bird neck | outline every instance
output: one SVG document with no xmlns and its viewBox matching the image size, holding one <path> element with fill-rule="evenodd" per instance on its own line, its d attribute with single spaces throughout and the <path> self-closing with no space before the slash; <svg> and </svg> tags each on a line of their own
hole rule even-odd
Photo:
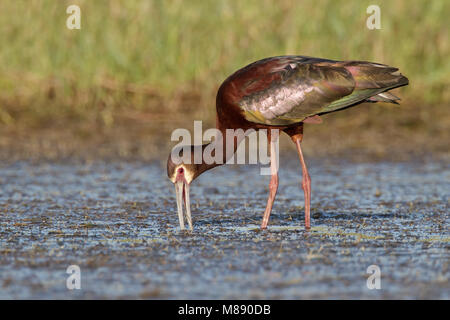
<svg viewBox="0 0 450 320">
<path fill-rule="evenodd" d="M 199 167 L 199 174 L 203 173 L 203 172 L 224 164 L 231 160 L 236 152 L 240 144 L 245 138 L 244 134 L 239 134 L 235 135 L 233 134 L 227 133 L 225 128 L 218 127 L 218 134 L 212 142 L 202 145 L 202 162 Z"/>
</svg>

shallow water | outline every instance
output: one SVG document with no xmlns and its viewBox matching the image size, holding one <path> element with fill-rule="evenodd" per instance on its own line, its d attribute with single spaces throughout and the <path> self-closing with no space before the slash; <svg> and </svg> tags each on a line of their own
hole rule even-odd
<svg viewBox="0 0 450 320">
<path fill-rule="evenodd" d="M 260 231 L 259 226 L 266 203 L 269 177 L 260 175 L 258 166 L 230 166 L 217 168 L 205 174 L 193 183 L 190 191 L 195 231 L 179 231 L 173 186 L 166 177 L 165 167 L 157 163 L 126 162 L 58 163 L 38 163 L 18 162 L 0 165 L 0 298 L 62 298 L 182 298 L 186 299 L 223 298 L 284 298 L 288 299 L 309 298 L 450 298 L 449 271 L 450 249 L 449 218 L 450 168 L 446 163 L 438 161 L 357 163 L 327 159 L 308 160 L 312 182 L 312 230 L 304 231 L 303 198 L 300 167 L 294 154 L 292 160 L 282 159 L 278 193 L 267 231 Z M 67 290 L 66 284 L 68 265 L 78 265 L 81 269 L 81 290 Z M 381 289 L 369 290 L 366 285 L 369 265 L 377 265 L 381 271 Z"/>
</svg>

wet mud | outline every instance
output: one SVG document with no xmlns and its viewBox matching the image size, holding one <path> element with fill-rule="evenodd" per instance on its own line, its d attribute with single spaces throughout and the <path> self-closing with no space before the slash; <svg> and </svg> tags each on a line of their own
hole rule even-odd
<svg viewBox="0 0 450 320">
<path fill-rule="evenodd" d="M 259 166 L 224 166 L 204 174 L 191 185 L 191 199 L 194 231 L 179 231 L 174 188 L 167 178 L 164 165 L 158 162 L 99 161 L 70 163 L 21 161 L 0 164 L 0 298 L 72 299 L 113 298 L 138 299 L 308 299 L 313 298 L 342 299 L 381 299 L 450 298 L 449 272 L 450 250 L 449 217 L 450 169 L 446 161 L 375 162 L 355 162 L 333 159 L 307 159 L 312 180 L 312 230 L 305 231 L 300 167 L 294 154 L 281 158 L 280 183 L 268 230 L 261 231 L 259 227 L 267 198 L 269 177 L 260 175 Z M 68 265 L 78 265 L 81 270 L 81 290 L 67 290 Z M 374 265 L 380 268 L 381 289 L 369 289 L 367 267 Z"/>
</svg>

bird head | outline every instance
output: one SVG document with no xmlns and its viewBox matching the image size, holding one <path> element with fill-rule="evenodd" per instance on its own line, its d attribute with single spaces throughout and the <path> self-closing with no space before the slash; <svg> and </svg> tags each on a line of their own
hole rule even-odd
<svg viewBox="0 0 450 320">
<path fill-rule="evenodd" d="M 186 212 L 186 218 L 190 229 L 193 230 L 190 206 L 190 200 L 189 189 L 190 183 L 202 173 L 201 164 L 193 164 L 193 157 L 183 158 L 183 150 L 175 148 L 170 154 L 167 163 L 167 171 L 168 177 L 175 186 L 177 209 L 179 219 L 180 227 L 183 231 L 184 225 L 183 202 Z M 179 155 L 181 157 L 174 157 L 173 154 Z M 191 145 L 191 151 L 195 148 Z M 193 155 L 192 151 L 191 155 Z"/>
</svg>

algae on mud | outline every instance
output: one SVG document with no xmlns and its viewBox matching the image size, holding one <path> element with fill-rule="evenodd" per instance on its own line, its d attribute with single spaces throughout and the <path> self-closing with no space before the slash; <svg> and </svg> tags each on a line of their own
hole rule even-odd
<svg viewBox="0 0 450 320">
<path fill-rule="evenodd" d="M 290 160 L 282 159 L 279 192 L 267 231 L 258 229 L 266 199 L 267 177 L 259 176 L 257 166 L 225 166 L 199 178 L 192 187 L 192 206 L 195 228 L 193 232 L 179 232 L 176 209 L 169 182 L 160 164 L 129 161 L 63 163 L 51 162 L 32 163 L 18 162 L 0 165 L 0 237 L 0 298 L 35 298 L 39 299 L 140 298 L 148 299 L 177 298 L 193 299 L 220 298 L 353 298 L 432 298 L 449 299 L 449 207 L 450 173 L 447 163 L 437 161 L 358 163 L 334 159 L 309 159 L 313 179 L 312 230 L 308 232 L 303 229 L 303 202 L 300 184 L 300 168 L 293 153 Z M 81 290 L 67 290 L 65 269 L 72 264 L 80 265 L 82 277 Z M 366 285 L 367 267 L 374 264 L 381 268 L 381 290 L 369 290 Z"/>
</svg>

